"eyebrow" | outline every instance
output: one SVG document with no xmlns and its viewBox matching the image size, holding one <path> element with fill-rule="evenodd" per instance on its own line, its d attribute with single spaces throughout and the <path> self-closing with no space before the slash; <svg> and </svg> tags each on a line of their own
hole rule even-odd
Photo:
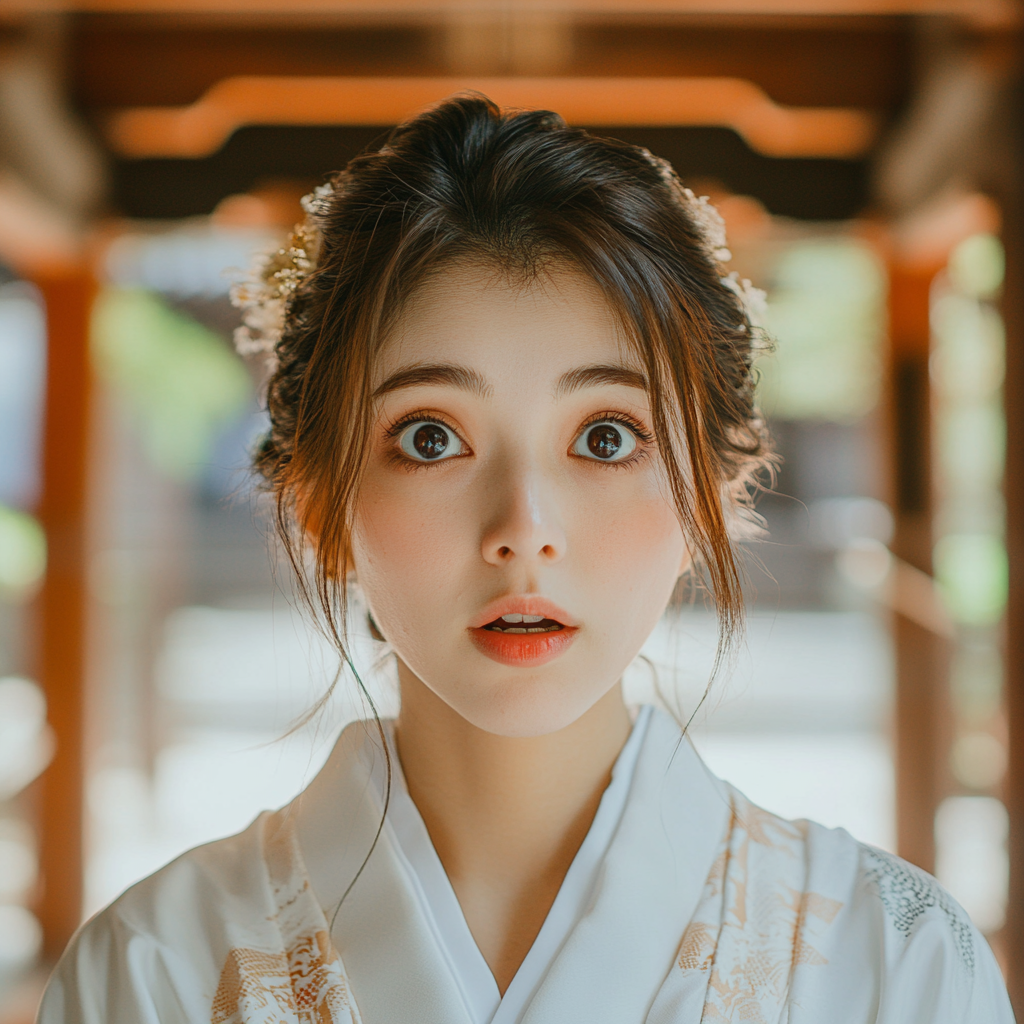
<svg viewBox="0 0 1024 1024">
<path fill-rule="evenodd" d="M 399 370 L 387 377 L 373 392 L 373 398 L 378 399 L 394 391 L 421 386 L 446 386 L 473 393 L 485 398 L 493 394 L 493 389 L 484 376 L 475 370 L 454 364 L 417 364 Z M 596 364 L 576 368 L 565 373 L 559 379 L 554 390 L 555 397 L 560 398 L 587 387 L 622 385 L 646 391 L 648 387 L 647 377 L 639 371 L 615 364 Z"/>
<path fill-rule="evenodd" d="M 389 393 L 402 389 L 421 386 L 446 386 L 478 394 L 482 397 L 488 397 L 493 390 L 483 376 L 475 370 L 453 364 L 417 364 L 397 371 L 389 376 L 374 390 L 373 398 L 377 399 Z"/>
<path fill-rule="evenodd" d="M 614 385 L 622 385 L 647 391 L 648 387 L 647 377 L 643 373 L 620 365 L 610 364 L 598 364 L 578 368 L 568 371 L 560 377 L 555 389 L 555 397 L 562 397 L 587 387 Z"/>
</svg>

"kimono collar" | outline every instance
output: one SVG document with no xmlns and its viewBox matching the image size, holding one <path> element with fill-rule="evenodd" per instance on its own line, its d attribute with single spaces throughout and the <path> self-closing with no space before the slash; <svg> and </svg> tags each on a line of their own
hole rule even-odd
<svg viewBox="0 0 1024 1024">
<path fill-rule="evenodd" d="M 568 1019 L 643 1020 L 675 958 L 681 936 L 696 907 L 730 816 L 728 792 L 707 770 L 672 718 L 655 710 L 641 750 L 626 806 L 597 879 L 590 907 L 568 937 L 522 1018 L 524 1024 L 560 1024 Z M 417 1021 L 462 1024 L 466 1018 L 457 986 L 422 912 L 389 825 L 385 825 L 376 848 L 335 918 L 335 907 L 366 856 L 380 822 L 379 779 L 386 767 L 375 724 L 359 721 L 344 731 L 323 770 L 294 804 L 298 841 L 315 895 L 333 925 L 332 937 L 345 965 L 357 1005 L 367 1019 L 403 1019 L 414 1010 Z"/>
</svg>

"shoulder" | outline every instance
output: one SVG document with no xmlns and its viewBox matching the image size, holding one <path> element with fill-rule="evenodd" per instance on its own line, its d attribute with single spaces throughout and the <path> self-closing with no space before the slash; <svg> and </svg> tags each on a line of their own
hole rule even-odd
<svg viewBox="0 0 1024 1024">
<path fill-rule="evenodd" d="M 933 876 L 891 853 L 859 843 L 858 893 L 868 909 L 876 914 L 897 950 L 914 941 L 919 946 L 926 944 L 971 975 L 977 965 L 979 940 L 983 942 L 966 913 Z"/>
<path fill-rule="evenodd" d="M 867 976 L 873 977 L 878 1024 L 913 1022 L 983 1022 L 990 1024 L 1012 1024 L 1013 1018 L 1002 977 L 990 947 L 963 909 L 932 875 L 888 852 L 856 841 L 844 830 L 806 823 L 809 880 L 837 895 L 844 905 L 836 919 L 830 959 L 837 964 L 859 964 Z"/>
<path fill-rule="evenodd" d="M 70 1019 L 85 1024 L 189 1020 L 205 1019 L 228 951 L 235 947 L 251 945 L 273 915 L 275 906 L 265 866 L 264 849 L 275 816 L 263 813 L 243 833 L 190 850 L 134 886 L 83 925 L 67 947 L 50 980 L 40 1013 L 39 1024 L 56 1024 Z"/>
<path fill-rule="evenodd" d="M 218 919 L 240 920 L 272 909 L 264 852 L 277 816 L 266 812 L 258 816 L 244 832 L 191 849 L 128 889 L 94 920 L 96 926 L 115 920 L 139 933 L 174 940 L 184 930 L 190 930 L 197 915 L 205 927 L 215 926 Z"/>
<path fill-rule="evenodd" d="M 843 829 L 830 829 L 809 821 L 788 821 L 754 806 L 729 786 L 733 815 L 728 853 L 736 862 L 737 893 L 744 892 L 745 922 L 762 914 L 769 923 L 756 933 L 795 935 L 789 996 L 791 1024 L 822 1020 L 882 1024 L 1012 1024 L 1013 1018 L 1002 977 L 989 945 L 957 902 L 931 875 L 892 854 L 858 842 Z M 781 925 L 772 932 L 771 921 Z"/>
<path fill-rule="evenodd" d="M 969 975 L 977 965 L 979 945 L 985 944 L 964 910 L 933 876 L 893 854 L 857 841 L 843 828 L 829 828 L 807 820 L 790 821 L 762 810 L 730 787 L 735 819 L 752 842 L 764 847 L 767 866 L 788 867 L 789 886 L 800 885 L 804 898 L 823 896 L 838 908 L 835 920 L 860 941 L 867 941 L 892 966 L 904 959 L 908 943 L 917 950 L 927 947 Z"/>
</svg>

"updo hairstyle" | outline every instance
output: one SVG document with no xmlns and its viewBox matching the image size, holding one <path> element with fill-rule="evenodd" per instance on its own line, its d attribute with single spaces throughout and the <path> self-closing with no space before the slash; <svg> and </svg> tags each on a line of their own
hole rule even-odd
<svg viewBox="0 0 1024 1024">
<path fill-rule="evenodd" d="M 601 287 L 647 377 L 654 429 L 679 521 L 719 614 L 721 656 L 742 625 L 741 573 L 733 542 L 756 522 L 750 498 L 771 457 L 763 423 L 755 407 L 752 365 L 758 337 L 740 283 L 721 266 L 728 257 L 718 212 L 683 187 L 669 165 L 640 148 L 575 129 L 548 111 L 503 111 L 484 97 L 463 94 L 396 126 L 382 144 L 355 158 L 306 202 L 309 218 L 291 247 L 299 270 L 278 267 L 277 278 L 291 282 L 281 306 L 267 396 L 271 427 L 255 454 L 255 467 L 276 499 L 276 527 L 298 577 L 301 594 L 345 656 L 346 573 L 355 500 L 375 418 L 372 385 L 375 361 L 403 305 L 425 276 L 453 263 L 483 263 L 523 281 L 557 264 L 587 275 Z"/>
</svg>

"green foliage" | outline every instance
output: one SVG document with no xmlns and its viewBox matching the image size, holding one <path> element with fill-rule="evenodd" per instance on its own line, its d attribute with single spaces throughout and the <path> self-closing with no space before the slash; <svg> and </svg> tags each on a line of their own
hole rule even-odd
<svg viewBox="0 0 1024 1024">
<path fill-rule="evenodd" d="M 966 239 L 956 247 L 950 257 L 948 268 L 951 277 L 958 289 L 965 294 L 977 298 L 990 298 L 996 295 L 1002 284 L 1005 272 L 1005 254 L 1000 240 L 991 234 L 977 234 Z"/>
<path fill-rule="evenodd" d="M 877 403 L 880 384 L 879 354 L 883 319 L 885 289 L 884 274 L 867 246 L 851 238 L 800 242 L 787 249 L 776 266 L 773 286 L 769 293 L 767 327 L 776 342 L 775 354 L 759 362 L 762 375 L 759 400 L 769 417 L 853 421 L 868 412 Z"/>
<path fill-rule="evenodd" d="M 1005 546 L 997 536 L 984 534 L 951 534 L 942 538 L 935 547 L 934 555 L 935 573 L 951 615 L 965 625 L 981 626 L 992 625 L 998 622 L 1005 604 L 1008 587 L 1008 566 Z"/>
<path fill-rule="evenodd" d="M 158 468 L 176 479 L 187 480 L 197 477 L 210 456 L 211 446 L 218 431 L 241 413 L 251 392 L 250 378 L 242 363 L 217 336 L 197 322 L 165 305 L 156 295 L 145 291 L 110 289 L 99 298 L 94 311 L 92 345 L 97 373 L 125 398 L 137 422 L 145 450 Z"/>
<path fill-rule="evenodd" d="M 0 596 L 13 601 L 23 600 L 30 596 L 42 578 L 46 563 L 46 541 L 44 533 L 38 522 L 28 514 L 0 505 Z"/>
</svg>

